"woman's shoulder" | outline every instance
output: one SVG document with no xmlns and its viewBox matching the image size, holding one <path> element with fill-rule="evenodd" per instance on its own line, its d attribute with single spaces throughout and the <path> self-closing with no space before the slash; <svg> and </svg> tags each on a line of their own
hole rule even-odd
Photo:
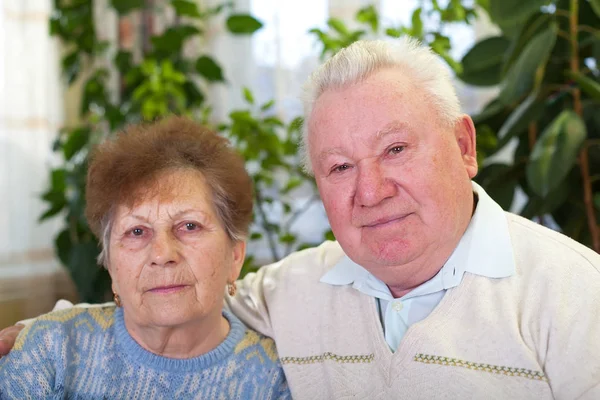
<svg viewBox="0 0 600 400">
<path fill-rule="evenodd" d="M 245 325 L 234 315 L 230 311 L 224 310 L 223 313 L 230 323 L 231 327 L 230 336 L 236 337 L 235 344 L 233 348 L 233 355 L 246 359 L 250 359 L 254 355 L 258 355 L 260 359 L 274 363 L 278 363 L 278 356 L 275 344 L 272 339 L 261 334 L 254 330 L 249 328 Z"/>
<path fill-rule="evenodd" d="M 55 311 L 43 315 L 37 318 L 29 325 L 24 328 L 16 339 L 13 350 L 19 350 L 25 347 L 26 343 L 30 341 L 36 341 L 42 339 L 47 340 L 53 337 L 57 339 L 61 337 L 68 336 L 76 332 L 84 329 L 92 333 L 104 333 L 114 324 L 115 310 L 115 306 L 103 306 L 86 308 L 74 307 L 67 309 Z"/>
<path fill-rule="evenodd" d="M 271 362 L 275 362 L 278 360 L 278 356 L 275 344 L 273 340 L 251 329 L 247 328 L 243 336 L 234 349 L 235 354 L 245 353 L 245 354 L 258 351 L 261 354 L 267 357 Z"/>
</svg>

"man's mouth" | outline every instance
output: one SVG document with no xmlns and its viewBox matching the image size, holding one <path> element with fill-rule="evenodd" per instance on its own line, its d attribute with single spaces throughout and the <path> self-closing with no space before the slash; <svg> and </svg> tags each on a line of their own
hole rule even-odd
<svg viewBox="0 0 600 400">
<path fill-rule="evenodd" d="M 363 227 L 368 228 L 378 228 L 387 226 L 403 220 L 411 214 L 409 213 L 410 214 L 405 214 L 392 216 L 381 218 L 363 225 Z"/>
</svg>

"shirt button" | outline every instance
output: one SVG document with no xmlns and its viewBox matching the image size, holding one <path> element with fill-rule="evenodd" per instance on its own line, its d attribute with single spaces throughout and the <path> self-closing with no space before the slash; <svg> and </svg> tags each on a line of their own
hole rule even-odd
<svg viewBox="0 0 600 400">
<path fill-rule="evenodd" d="M 400 302 L 394 302 L 392 305 L 393 310 L 397 312 L 400 312 L 403 308 L 403 304 Z"/>
</svg>

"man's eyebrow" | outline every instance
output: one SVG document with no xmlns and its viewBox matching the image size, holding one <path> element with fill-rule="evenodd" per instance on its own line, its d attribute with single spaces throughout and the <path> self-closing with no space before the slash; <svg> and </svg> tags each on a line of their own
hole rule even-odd
<svg viewBox="0 0 600 400">
<path fill-rule="evenodd" d="M 319 154 L 319 160 L 322 161 L 326 158 L 331 155 L 340 154 L 344 153 L 343 152 L 342 148 L 338 147 L 334 147 L 336 148 L 331 148 L 324 151 Z"/>
<path fill-rule="evenodd" d="M 389 123 L 381 129 L 376 133 L 376 140 L 380 140 L 387 135 L 392 133 L 405 132 L 409 132 L 410 130 L 408 124 L 400 121 L 394 121 Z"/>
</svg>

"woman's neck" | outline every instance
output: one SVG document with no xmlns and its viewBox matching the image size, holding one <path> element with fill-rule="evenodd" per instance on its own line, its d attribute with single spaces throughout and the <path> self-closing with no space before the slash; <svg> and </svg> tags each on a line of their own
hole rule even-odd
<svg viewBox="0 0 600 400">
<path fill-rule="evenodd" d="M 229 323 L 219 310 L 219 314 L 207 316 L 201 320 L 173 327 L 162 327 L 138 324 L 124 312 L 125 327 L 133 339 L 146 350 L 160 356 L 177 359 L 186 359 L 200 356 L 209 352 L 214 349 L 226 339 L 230 329 Z"/>
</svg>

